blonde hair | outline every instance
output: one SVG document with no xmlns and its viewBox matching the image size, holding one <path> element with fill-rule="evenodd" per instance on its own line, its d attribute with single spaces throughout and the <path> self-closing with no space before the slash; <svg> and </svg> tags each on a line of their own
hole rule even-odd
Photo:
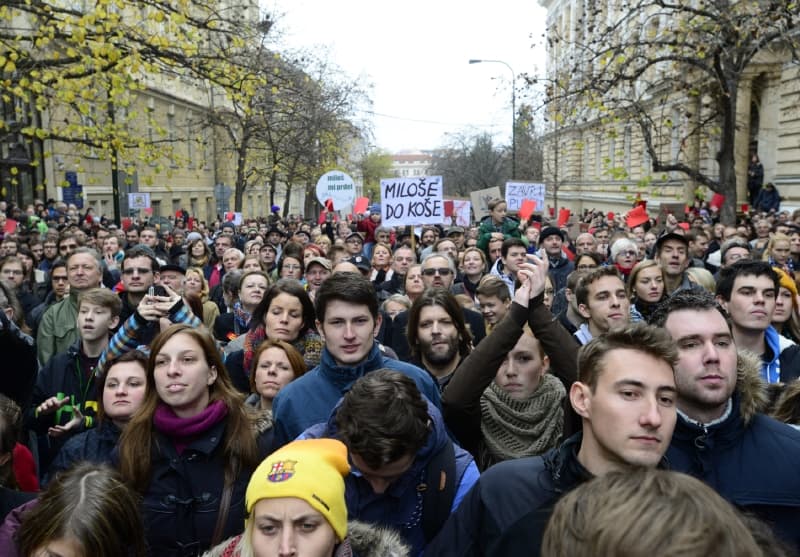
<svg viewBox="0 0 800 557">
<path fill-rule="evenodd" d="M 198 275 L 201 281 L 202 285 L 200 295 L 202 300 L 204 301 L 208 298 L 209 290 L 208 283 L 205 277 L 203 272 L 201 268 L 195 267 L 191 267 L 186 270 L 185 275 L 192 273 Z"/>
</svg>

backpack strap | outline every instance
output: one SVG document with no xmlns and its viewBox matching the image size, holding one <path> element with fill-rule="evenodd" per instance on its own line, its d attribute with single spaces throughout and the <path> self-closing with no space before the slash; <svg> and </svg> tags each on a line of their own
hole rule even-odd
<svg viewBox="0 0 800 557">
<path fill-rule="evenodd" d="M 449 516 L 456 491 L 456 468 L 454 444 L 448 439 L 444 447 L 433 456 L 426 467 L 424 482 L 416 488 L 423 493 L 423 500 L 422 523 L 425 538 L 427 542 L 433 539 L 440 530 Z"/>
</svg>

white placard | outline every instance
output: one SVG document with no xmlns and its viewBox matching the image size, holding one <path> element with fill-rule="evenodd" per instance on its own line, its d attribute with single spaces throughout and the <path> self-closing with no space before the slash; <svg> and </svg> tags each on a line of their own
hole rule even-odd
<svg viewBox="0 0 800 557">
<path fill-rule="evenodd" d="M 151 207 L 150 198 L 150 193 L 136 193 L 128 193 L 128 199 L 129 209 L 140 210 L 147 209 Z"/>
<path fill-rule="evenodd" d="M 352 205 L 355 198 L 355 187 L 353 179 L 347 174 L 341 171 L 336 170 L 325 173 L 317 182 L 316 191 L 317 198 L 320 204 L 324 206 L 327 200 L 331 198 L 335 210 L 339 210 Z"/>
<path fill-rule="evenodd" d="M 458 226 L 467 227 L 471 226 L 471 202 L 467 200 L 453 200 L 453 213 L 456 217 L 456 223 Z"/>
<path fill-rule="evenodd" d="M 381 213 L 382 225 L 387 226 L 420 225 L 425 224 L 441 224 L 445 222 L 445 214 L 443 196 L 443 184 L 441 176 L 403 177 L 382 179 L 380 184 L 381 194 Z"/>
<path fill-rule="evenodd" d="M 545 206 L 544 202 L 545 198 L 545 184 L 541 183 L 525 182 L 506 182 L 505 198 L 508 212 L 518 212 L 521 207 L 524 200 L 529 199 L 536 202 L 536 211 L 542 211 Z"/>
</svg>

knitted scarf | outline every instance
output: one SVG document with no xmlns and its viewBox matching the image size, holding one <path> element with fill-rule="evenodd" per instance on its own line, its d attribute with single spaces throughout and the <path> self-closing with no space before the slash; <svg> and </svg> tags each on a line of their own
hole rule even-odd
<svg viewBox="0 0 800 557">
<path fill-rule="evenodd" d="M 238 326 L 240 331 L 247 331 L 251 318 L 251 314 L 243 308 L 242 303 L 237 301 L 234 305 L 232 313 L 234 314 L 234 319 Z"/>
<path fill-rule="evenodd" d="M 541 454 L 556 445 L 562 433 L 564 417 L 562 402 L 567 394 L 561 381 L 551 374 L 546 373 L 542 376 L 540 384 L 531 397 L 525 400 L 514 400 L 493 381 L 481 396 L 481 428 L 483 441 L 494 462 Z"/>
<path fill-rule="evenodd" d="M 228 408 L 222 400 L 218 400 L 211 403 L 199 414 L 190 418 L 182 418 L 176 415 L 170 406 L 160 402 L 153 416 L 153 424 L 156 429 L 169 437 L 173 442 L 179 455 L 197 437 L 224 419 L 228 413 Z"/>
<path fill-rule="evenodd" d="M 299 337 L 294 341 L 290 343 L 302 355 L 308 371 L 319 365 L 322 349 L 324 344 L 317 333 L 309 329 L 301 333 Z M 253 358 L 259 345 L 267 338 L 265 328 L 263 324 L 251 330 L 246 334 L 243 347 L 244 351 L 243 360 L 243 368 L 246 375 L 249 379 L 253 362 Z"/>
</svg>

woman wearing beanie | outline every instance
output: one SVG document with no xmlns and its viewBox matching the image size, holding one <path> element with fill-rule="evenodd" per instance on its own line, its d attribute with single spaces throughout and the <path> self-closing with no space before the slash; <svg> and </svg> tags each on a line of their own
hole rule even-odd
<svg viewBox="0 0 800 557">
<path fill-rule="evenodd" d="M 350 471 L 345 444 L 333 439 L 311 439 L 292 442 L 272 454 L 259 465 L 249 482 L 246 494 L 247 517 L 244 533 L 226 541 L 204 554 L 204 557 L 398 557 L 408 555 L 408 550 L 393 532 L 358 523 L 347 523 L 344 478 Z"/>
<path fill-rule="evenodd" d="M 142 512 L 150 555 L 162 557 L 197 555 L 230 536 L 241 532 L 245 513 L 244 499 L 247 481 L 266 450 L 259 447 L 254 426 L 254 418 L 230 380 L 211 335 L 205 330 L 181 324 L 171 326 L 153 340 L 147 367 L 147 393 L 140 408 L 123 431 L 119 444 L 119 467 L 124 480 L 142 495 Z"/>
<path fill-rule="evenodd" d="M 771 324 L 781 336 L 795 343 L 800 343 L 800 315 L 798 315 L 798 293 L 795 281 L 792 277 L 781 269 L 773 266 L 773 270 L 778 274 L 780 282 L 780 287 L 775 299 L 775 309 L 773 313 Z"/>
</svg>

